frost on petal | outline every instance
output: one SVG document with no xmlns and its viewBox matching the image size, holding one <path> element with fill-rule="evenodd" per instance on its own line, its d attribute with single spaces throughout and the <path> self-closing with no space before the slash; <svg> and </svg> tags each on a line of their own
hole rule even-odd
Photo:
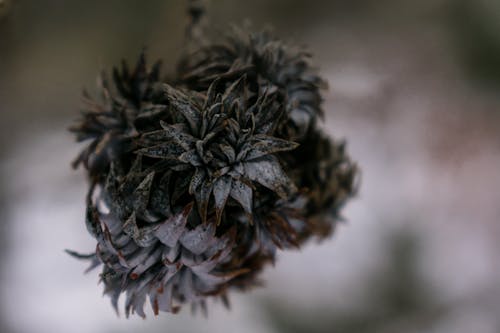
<svg viewBox="0 0 500 333">
<path fill-rule="evenodd" d="M 264 135 L 257 135 L 252 138 L 254 142 L 250 149 L 245 158 L 247 161 L 256 159 L 260 157 L 278 152 L 287 151 L 292 150 L 298 147 L 298 144 L 294 142 L 281 139 Z"/>
<path fill-rule="evenodd" d="M 231 191 L 232 185 L 232 178 L 228 176 L 222 176 L 215 181 L 213 191 L 215 204 L 216 216 L 216 224 L 220 223 L 223 211 L 228 198 Z"/>
<path fill-rule="evenodd" d="M 254 161 L 244 163 L 245 175 L 250 179 L 277 193 L 280 197 L 285 198 L 291 193 L 295 192 L 296 188 L 291 179 L 286 174 L 281 167 L 277 159 L 272 156 L 266 156 Z"/>
<path fill-rule="evenodd" d="M 138 186 L 135 190 L 133 194 L 133 206 L 135 211 L 139 213 L 143 213 L 145 211 L 149 201 L 149 197 L 154 177 L 154 172 L 150 172 Z"/>
<path fill-rule="evenodd" d="M 208 206 L 213 187 L 213 184 L 209 181 L 205 180 L 194 194 L 198 208 L 198 211 L 203 223 L 205 223 L 207 218 Z"/>
<path fill-rule="evenodd" d="M 162 143 L 148 147 L 137 150 L 136 153 L 145 156 L 155 158 L 159 158 L 168 160 L 172 160 L 176 159 L 178 155 L 184 151 L 177 143 L 172 141 L 168 142 Z"/>
<path fill-rule="evenodd" d="M 231 187 L 230 196 L 239 203 L 247 214 L 252 214 L 252 191 L 251 187 L 239 180 L 232 180 Z"/>
</svg>

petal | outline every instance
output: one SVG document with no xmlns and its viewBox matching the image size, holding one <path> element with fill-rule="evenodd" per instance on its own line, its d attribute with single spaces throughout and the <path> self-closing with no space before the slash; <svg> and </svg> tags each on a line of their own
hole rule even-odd
<svg viewBox="0 0 500 333">
<path fill-rule="evenodd" d="M 176 143 L 172 141 L 171 141 L 140 149 L 135 152 L 148 157 L 165 159 L 170 160 L 176 160 L 178 156 L 184 152 L 184 149 L 182 148 Z"/>
<path fill-rule="evenodd" d="M 256 160 L 244 163 L 245 176 L 252 180 L 277 193 L 280 197 L 285 198 L 292 192 L 296 192 L 296 188 L 292 181 L 285 173 L 281 167 L 277 159 L 273 156 L 268 155 Z"/>
<path fill-rule="evenodd" d="M 153 180 L 156 173 L 150 172 L 138 186 L 135 190 L 133 194 L 133 207 L 135 211 L 142 215 L 143 212 L 145 212 L 149 201 L 149 197 Z"/>
<path fill-rule="evenodd" d="M 215 181 L 213 191 L 215 203 L 216 217 L 216 224 L 219 225 L 225 205 L 232 187 L 232 178 L 228 176 L 222 176 Z"/>
<path fill-rule="evenodd" d="M 201 113 L 194 105 L 194 104 L 190 97 L 179 90 L 172 87 L 167 84 L 162 84 L 162 90 L 163 96 L 167 98 L 169 103 L 179 112 L 181 113 L 189 125 L 193 133 L 197 134 L 198 128 L 198 124 L 200 123 Z"/>
<path fill-rule="evenodd" d="M 168 138 L 175 142 L 185 149 L 185 150 L 189 150 L 192 146 L 197 140 L 194 136 L 190 134 L 188 129 L 182 123 L 171 125 L 165 122 L 161 121 L 160 120 L 160 124 Z"/>
<path fill-rule="evenodd" d="M 154 265 L 158 263 L 161 263 L 160 258 L 161 260 L 162 251 L 161 247 L 156 247 L 154 250 L 149 253 L 147 259 L 142 262 L 134 268 L 130 275 L 132 279 L 136 279 L 137 278 L 148 269 Z"/>
<path fill-rule="evenodd" d="M 180 239 L 180 243 L 187 249 L 196 255 L 200 255 L 213 243 L 215 234 L 215 224 L 211 223 L 207 224 L 201 224 L 194 229 L 183 234 Z"/>
<path fill-rule="evenodd" d="M 174 247 L 182 234 L 185 230 L 185 226 L 187 222 L 187 219 L 192 209 L 193 203 L 190 203 L 178 214 L 171 217 L 161 224 L 156 231 L 156 237 L 164 244 L 170 247 Z"/>
<path fill-rule="evenodd" d="M 252 191 L 251 187 L 244 183 L 239 180 L 233 179 L 231 186 L 230 196 L 238 202 L 243 208 L 246 213 L 250 215 L 252 214 Z"/>
<path fill-rule="evenodd" d="M 194 192 L 195 199 L 197 203 L 199 214 L 203 224 L 204 223 L 205 223 L 207 218 L 209 199 L 210 201 L 210 196 L 213 188 L 213 184 L 209 181 L 205 180 L 201 185 L 198 190 Z"/>
<path fill-rule="evenodd" d="M 299 144 L 294 142 L 281 139 L 265 135 L 256 135 L 252 137 L 252 141 L 256 140 L 255 141 L 246 155 L 245 160 L 249 161 L 266 155 L 275 153 L 277 152 L 293 150 L 299 146 Z"/>
<path fill-rule="evenodd" d="M 185 152 L 181 154 L 178 158 L 178 160 L 184 163 L 193 165 L 194 167 L 203 165 L 203 162 L 197 150 L 196 149 L 192 149 L 190 150 Z"/>
<path fill-rule="evenodd" d="M 196 168 L 195 172 L 191 179 L 189 187 L 189 194 L 194 194 L 195 192 L 203 182 L 206 176 L 206 171 L 202 168 Z"/>
</svg>

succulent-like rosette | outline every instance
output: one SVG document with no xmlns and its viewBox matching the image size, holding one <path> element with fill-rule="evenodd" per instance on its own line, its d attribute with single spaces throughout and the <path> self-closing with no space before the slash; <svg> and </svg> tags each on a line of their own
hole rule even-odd
<svg viewBox="0 0 500 333">
<path fill-rule="evenodd" d="M 125 294 L 125 313 L 145 316 L 144 305 L 148 299 L 154 312 L 176 312 L 185 304 L 204 309 L 207 297 L 220 297 L 226 305 L 228 292 L 233 289 L 246 290 L 259 284 L 259 275 L 262 269 L 275 260 L 276 251 L 299 247 L 314 236 L 325 237 L 331 234 L 343 204 L 356 193 L 358 170 L 346 154 L 344 145 L 331 140 L 317 127 L 317 121 L 322 114 L 320 89 L 324 83 L 309 65 L 307 53 L 281 42 L 267 33 L 249 34 L 240 31 L 232 34 L 221 44 L 209 43 L 193 54 L 187 54 L 180 60 L 179 77 L 168 83 L 159 78 L 159 64 L 148 69 L 143 53 L 131 74 L 126 65 L 113 72 L 114 89 L 102 75 L 101 83 L 103 101 L 97 104 L 86 97 L 87 107 L 82 119 L 72 130 L 80 141 L 89 140 L 88 144 L 75 162 L 85 164 L 91 185 L 87 198 L 86 226 L 97 243 L 95 252 L 85 255 L 69 251 L 76 258 L 91 260 L 90 268 L 102 266 L 101 281 L 117 312 L 119 295 Z M 193 27 L 190 34 L 199 33 L 199 27 Z"/>
<path fill-rule="evenodd" d="M 104 70 L 98 78 L 98 84 L 101 91 L 101 102 L 94 101 L 85 90 L 83 98 L 86 107 L 82 110 L 82 118 L 69 129 L 75 133 L 78 141 L 91 141 L 74 162 L 75 167 L 82 163 L 91 175 L 97 176 L 108 168 L 111 161 L 134 149 L 133 139 L 142 130 L 146 130 L 157 125 L 159 116 L 166 107 L 153 104 L 151 99 L 153 87 L 160 79 L 160 61 L 156 62 L 151 69 L 147 69 L 144 51 L 140 57 L 135 68 L 131 72 L 125 60 L 122 62 L 121 69 L 113 68 L 112 86 Z"/>
<path fill-rule="evenodd" d="M 317 119 L 323 115 L 321 107 L 321 89 L 326 88 L 326 83 L 316 72 L 310 64 L 310 54 L 303 49 L 286 43 L 276 38 L 268 31 L 253 33 L 246 29 L 234 27 L 222 41 L 209 43 L 181 61 L 179 65 L 179 71 L 180 81 L 192 90 L 205 91 L 213 80 L 218 79 L 231 83 L 244 73 L 248 76 L 249 86 L 252 91 L 259 94 L 266 90 L 274 90 L 281 95 L 282 102 L 288 115 L 288 121 L 287 133 L 296 139 L 302 138 L 310 128 L 315 126 Z"/>
<path fill-rule="evenodd" d="M 216 224 L 220 223 L 227 200 L 229 199 L 240 205 L 251 220 L 253 213 L 253 198 L 258 185 L 274 192 L 281 197 L 286 197 L 296 190 L 292 180 L 288 177 L 281 165 L 276 153 L 295 149 L 299 145 L 293 142 L 272 136 L 272 130 L 280 119 L 279 107 L 274 103 L 273 96 L 268 95 L 256 100 L 252 106 L 250 100 L 245 98 L 247 89 L 245 79 L 241 78 L 221 94 L 216 94 L 217 80 L 212 84 L 202 104 L 198 104 L 196 100 L 166 84 L 161 87 L 161 97 L 182 115 L 179 123 L 171 124 L 160 122 L 164 129 L 144 134 L 142 140 L 150 146 L 139 150 L 139 154 L 153 158 L 178 161 L 176 168 L 192 170 L 188 192 L 195 197 L 202 221 L 206 221 L 210 199 L 213 193 L 213 205 L 216 215 Z M 267 194 L 258 192 L 257 197 Z"/>
</svg>

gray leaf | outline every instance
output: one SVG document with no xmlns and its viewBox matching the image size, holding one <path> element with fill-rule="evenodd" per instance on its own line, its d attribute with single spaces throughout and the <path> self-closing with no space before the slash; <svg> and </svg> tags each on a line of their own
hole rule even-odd
<svg viewBox="0 0 500 333">
<path fill-rule="evenodd" d="M 198 296 L 198 294 L 194 287 L 193 280 L 193 275 L 191 271 L 189 270 L 183 270 L 179 273 L 182 274 L 181 279 L 180 277 L 180 282 L 178 286 L 178 290 L 179 294 L 183 296 L 186 302 L 190 302 L 195 301 Z"/>
<path fill-rule="evenodd" d="M 103 223 L 107 226 L 110 232 L 113 236 L 115 236 L 119 235 L 122 231 L 122 223 L 120 219 L 116 216 L 113 214 L 100 214 L 100 218 Z"/>
<path fill-rule="evenodd" d="M 230 196 L 238 202 L 243 208 L 246 213 L 250 215 L 252 214 L 252 191 L 251 187 L 244 183 L 239 180 L 232 180 L 231 187 Z"/>
<path fill-rule="evenodd" d="M 164 130 L 168 138 L 169 138 L 178 144 L 187 151 L 193 146 L 197 139 L 188 133 L 184 125 L 180 124 L 171 125 L 164 122 L 160 120 L 160 125 Z"/>
<path fill-rule="evenodd" d="M 243 75 L 236 81 L 227 88 L 222 97 L 223 102 L 228 106 L 232 105 L 237 98 L 239 94 L 238 93 L 242 91 L 244 89 L 244 85 L 246 80 L 246 76 L 244 75 Z"/>
<path fill-rule="evenodd" d="M 138 234 L 133 237 L 133 238 L 137 245 L 141 247 L 149 247 L 153 245 L 157 240 L 155 234 L 158 227 L 159 226 L 146 226 L 141 228 L 140 227 Z"/>
<path fill-rule="evenodd" d="M 138 155 L 135 159 L 126 177 L 128 177 L 133 176 L 137 174 L 140 174 L 142 169 L 142 156 L 140 155 Z"/>
<path fill-rule="evenodd" d="M 170 160 L 177 159 L 177 156 L 185 151 L 185 150 L 176 143 L 172 141 L 140 149 L 135 152 L 148 157 L 165 159 Z"/>
<path fill-rule="evenodd" d="M 149 254 L 149 249 L 147 248 L 143 248 L 139 247 L 137 251 L 128 256 L 122 256 L 118 255 L 120 262 L 124 267 L 133 268 L 140 264 L 146 260 Z"/>
<path fill-rule="evenodd" d="M 95 252 L 94 252 L 90 254 L 81 254 L 77 252 L 70 250 L 66 249 L 65 252 L 77 259 L 84 260 L 90 260 L 90 264 L 88 268 L 85 271 L 85 273 L 89 272 L 102 263 L 100 259 L 97 256 Z"/>
<path fill-rule="evenodd" d="M 133 194 L 133 206 L 135 211 L 141 214 L 146 211 L 147 205 L 148 205 L 151 188 L 155 173 L 151 171 L 138 186 L 135 190 Z"/>
<path fill-rule="evenodd" d="M 174 263 L 180 251 L 180 243 L 179 245 L 178 241 L 174 247 L 164 247 L 163 253 L 162 256 L 162 262 L 164 262 L 164 264 L 169 264 Z"/>
<path fill-rule="evenodd" d="M 268 155 L 253 161 L 244 163 L 245 176 L 254 181 L 277 193 L 281 198 L 287 198 L 290 192 L 295 192 L 296 188 L 292 181 L 285 173 L 282 169 L 277 159 L 273 156 Z"/>
<path fill-rule="evenodd" d="M 246 157 L 241 157 L 248 161 L 270 154 L 283 151 L 287 151 L 292 150 L 298 147 L 300 145 L 297 143 L 265 135 L 256 135 L 252 137 L 252 141 L 256 140 L 255 141 L 246 155 Z"/>
<path fill-rule="evenodd" d="M 171 217 L 164 222 L 160 225 L 156 232 L 156 237 L 164 244 L 170 247 L 174 247 L 180 237 L 185 230 L 185 226 L 187 222 L 187 219 L 192 209 L 193 203 L 190 203 L 178 214 Z"/>
<path fill-rule="evenodd" d="M 151 122 L 151 120 L 160 119 L 167 109 L 167 106 L 163 105 L 153 105 L 149 107 L 144 109 L 143 109 L 141 113 L 137 115 L 136 120 L 135 118 L 134 125 L 135 123 L 137 127 L 148 122 Z"/>
<path fill-rule="evenodd" d="M 191 179 L 191 181 L 189 187 L 189 194 L 194 194 L 195 192 L 202 183 L 206 176 L 206 173 L 203 168 L 196 168 L 195 172 Z"/>
<path fill-rule="evenodd" d="M 167 141 L 171 139 L 171 134 L 168 132 L 162 129 L 163 130 L 158 130 L 147 132 L 142 134 L 139 141 L 139 144 L 143 145 L 147 145 L 149 143 L 153 143 L 158 142 Z"/>
<path fill-rule="evenodd" d="M 234 163 L 236 156 L 235 157 L 235 152 L 232 146 L 224 144 L 219 144 L 219 147 L 221 151 L 226 157 L 228 161 L 228 163 Z"/>
<path fill-rule="evenodd" d="M 172 171 L 167 171 L 161 178 L 157 187 L 153 187 L 153 189 L 150 195 L 150 204 L 152 209 L 157 212 L 165 216 L 171 215 L 170 198 L 170 193 L 169 186 L 172 174 Z"/>
<path fill-rule="evenodd" d="M 216 224 L 218 225 L 221 219 L 223 210 L 227 201 L 227 199 L 231 190 L 232 184 L 232 178 L 228 176 L 222 176 L 215 181 L 213 191 L 215 203 L 216 217 Z"/>
<path fill-rule="evenodd" d="M 202 224 L 198 226 L 194 229 L 183 234 L 180 239 L 180 243 L 187 249 L 196 255 L 202 254 L 212 243 L 214 239 L 215 231 L 215 224 L 211 223 L 207 224 Z"/>
<path fill-rule="evenodd" d="M 86 209 L 86 213 L 85 222 L 87 230 L 93 237 L 97 237 L 102 231 L 98 215 L 98 211 L 97 210 L 92 204 L 88 204 Z"/>
<path fill-rule="evenodd" d="M 200 121 L 201 114 L 200 111 L 193 106 L 194 104 L 192 100 L 185 94 L 179 90 L 172 87 L 166 84 L 162 86 L 163 93 L 173 107 L 182 114 L 190 126 L 193 133 L 197 133 L 197 125 Z"/>
<path fill-rule="evenodd" d="M 159 311 L 176 313 L 179 309 L 178 307 L 172 306 L 172 291 L 173 283 L 168 283 L 159 287 L 154 293 L 150 293 L 150 300 L 153 311 L 156 316 L 159 312 Z"/>
<path fill-rule="evenodd" d="M 210 182 L 211 181 L 205 180 L 201 185 L 198 190 L 194 192 L 195 199 L 197 203 L 198 209 L 202 222 L 203 223 L 207 222 L 206 221 L 208 209 L 208 205 L 213 186 L 214 185 Z"/>
<path fill-rule="evenodd" d="M 206 99 L 204 104 L 203 109 L 206 109 L 209 105 L 214 104 L 216 98 L 217 90 L 218 85 L 220 81 L 220 79 L 216 79 L 211 83 L 209 87 L 206 95 Z"/>
<path fill-rule="evenodd" d="M 130 217 L 126 220 L 123 226 L 123 232 L 127 235 L 133 238 L 134 236 L 138 234 L 139 230 L 137 225 L 136 222 L 136 216 L 135 212 L 133 212 Z"/>
<path fill-rule="evenodd" d="M 148 254 L 148 256 L 145 261 L 141 263 L 133 269 L 131 273 L 130 272 L 130 276 L 132 279 L 136 279 L 144 272 L 155 264 L 158 263 L 161 257 L 162 251 L 161 247 L 156 247 L 155 249 Z"/>
<path fill-rule="evenodd" d="M 203 162 L 199 155 L 197 150 L 196 149 L 192 149 L 190 150 L 185 152 L 181 154 L 178 158 L 178 160 L 184 163 L 193 165 L 194 166 L 199 166 L 203 165 Z"/>
</svg>

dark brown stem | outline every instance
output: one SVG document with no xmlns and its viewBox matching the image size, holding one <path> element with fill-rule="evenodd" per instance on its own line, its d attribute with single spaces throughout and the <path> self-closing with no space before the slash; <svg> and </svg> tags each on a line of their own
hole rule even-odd
<svg viewBox="0 0 500 333">
<path fill-rule="evenodd" d="M 192 52 L 196 47 L 203 43 L 204 37 L 203 31 L 206 24 L 206 0 L 188 0 L 187 8 L 188 20 L 185 32 L 186 39 L 186 43 L 185 52 L 188 53 Z"/>
</svg>

